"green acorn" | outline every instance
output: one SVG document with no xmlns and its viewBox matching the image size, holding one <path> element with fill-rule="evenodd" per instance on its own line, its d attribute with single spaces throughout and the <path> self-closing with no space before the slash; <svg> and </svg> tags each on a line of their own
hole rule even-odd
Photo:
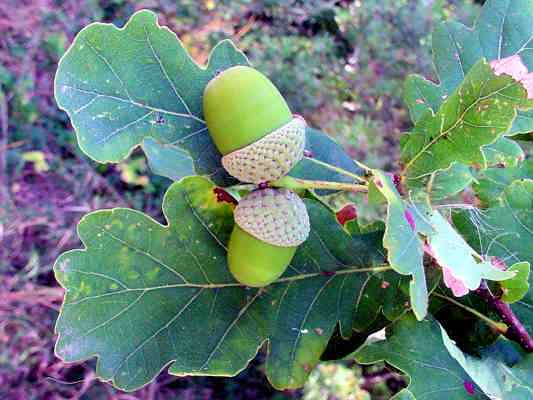
<svg viewBox="0 0 533 400">
<path fill-rule="evenodd" d="M 281 94 L 268 78 L 255 69 L 244 66 L 235 66 L 224 71 L 209 82 L 204 91 L 203 102 L 204 115 L 209 132 L 217 148 L 222 154 L 222 164 L 229 174 L 243 182 L 248 182 L 257 184 L 278 179 L 285 175 L 303 156 L 305 141 L 305 121 L 300 117 L 294 117 Z"/>
<path fill-rule="evenodd" d="M 230 238 L 228 249 L 228 262 L 230 271 L 238 281 L 248 286 L 257 287 L 265 286 L 276 280 L 285 270 L 291 261 L 298 246 L 306 240 L 310 231 L 310 223 L 305 204 L 296 194 L 287 189 L 278 189 L 268 188 L 254 191 L 242 198 L 234 211 L 235 225 Z"/>
</svg>

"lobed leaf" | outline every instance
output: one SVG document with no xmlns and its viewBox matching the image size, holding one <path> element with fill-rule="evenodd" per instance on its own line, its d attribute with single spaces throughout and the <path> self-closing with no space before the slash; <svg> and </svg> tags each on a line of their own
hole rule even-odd
<svg viewBox="0 0 533 400">
<path fill-rule="evenodd" d="M 345 335 L 351 334 L 354 305 L 359 292 L 372 273 L 372 267 L 383 263 L 380 233 L 350 237 L 335 221 L 335 216 L 317 202 L 306 201 L 313 228 L 310 237 L 299 249 L 288 271 L 276 283 L 261 289 L 247 288 L 234 281 L 226 266 L 226 244 L 233 222 L 231 204 L 217 201 L 213 183 L 202 177 L 192 177 L 174 183 L 165 195 L 163 210 L 169 225 L 161 225 L 142 213 L 126 209 L 101 210 L 85 216 L 77 229 L 86 249 L 69 251 L 58 258 L 54 268 L 57 279 L 67 291 L 56 329 L 59 336 L 55 353 L 65 361 L 78 361 L 98 356 L 97 375 L 124 390 L 134 390 L 146 384 L 168 365 L 171 374 L 231 376 L 242 370 L 266 341 L 268 352 L 266 372 L 273 385 L 279 389 L 302 386 L 310 371 L 318 361 L 337 323 Z"/>
<path fill-rule="evenodd" d="M 453 162 L 447 169 L 441 170 L 434 173 L 430 182 L 426 187 L 428 194 L 432 200 L 441 200 L 457 194 L 462 191 L 474 181 L 474 177 L 469 167 L 460 163 Z"/>
<path fill-rule="evenodd" d="M 490 0 L 485 2 L 480 15 L 473 28 L 469 28 L 457 22 L 443 22 L 436 25 L 432 35 L 432 45 L 435 68 L 440 81 L 440 85 L 424 85 L 424 97 L 406 94 L 404 98 L 410 110 L 418 109 L 416 114 L 410 111 L 414 123 L 423 112 L 422 103 L 430 104 L 423 100 L 430 98 L 434 100 L 431 104 L 431 108 L 436 112 L 440 106 L 439 97 L 441 102 L 459 86 L 469 71 L 481 58 L 485 58 L 489 61 L 519 55 L 529 70 L 533 70 L 533 53 L 531 44 L 533 39 L 533 31 L 530 22 L 533 17 L 533 8 L 529 0 Z M 530 111 L 520 111 L 511 129 L 510 134 L 528 133 L 533 130 L 533 119 Z M 422 78 L 416 78 L 420 83 Z"/>
<path fill-rule="evenodd" d="M 119 162 L 128 156 L 135 147 L 142 148 L 154 173 L 176 180 L 195 174 L 207 176 L 218 184 L 228 185 L 237 182 L 225 172 L 220 161 L 221 156 L 210 137 L 203 117 L 202 98 L 205 86 L 219 72 L 236 65 L 249 65 L 247 58 L 231 41 L 225 40 L 216 45 L 210 54 L 207 66 L 203 67 L 195 63 L 175 34 L 167 28 L 158 25 L 156 15 L 144 9 L 134 14 L 122 29 L 111 24 L 93 23 L 79 33 L 59 64 L 55 82 L 55 94 L 58 106 L 67 112 L 76 131 L 80 147 L 90 157 L 99 162 Z M 357 173 L 362 172 L 344 151 L 331 139 L 317 130 L 308 129 L 306 148 L 313 153 L 313 157 Z M 318 176 L 313 179 L 346 180 L 346 177 L 320 167 L 304 159 L 291 175 Z"/>
<path fill-rule="evenodd" d="M 484 206 L 487 206 L 501 203 L 500 200 L 505 191 L 513 182 L 527 179 L 533 175 L 533 160 L 526 160 L 514 167 L 498 168 L 490 168 L 481 172 L 477 178 L 477 182 L 474 186 L 476 194 Z"/>
<path fill-rule="evenodd" d="M 485 350 L 482 358 L 476 358 L 462 352 L 448 336 L 444 329 L 441 327 L 442 338 L 444 345 L 450 354 L 461 366 L 481 389 L 483 393 L 491 399 L 503 399 L 516 400 L 527 399 L 533 397 L 533 387 L 531 383 L 533 376 L 531 368 L 533 358 L 529 355 L 513 366 L 508 365 L 496 352 L 489 348 Z M 509 344 L 506 346 L 513 346 Z"/>
<path fill-rule="evenodd" d="M 60 61 L 55 81 L 55 94 L 58 105 L 67 112 L 76 131 L 80 147 L 89 156 L 98 162 L 117 162 L 123 160 L 136 147 L 148 147 L 147 154 L 152 165 L 160 165 L 163 161 L 158 157 L 170 151 L 179 154 L 174 174 L 181 177 L 193 168 L 200 175 L 214 175 L 220 170 L 220 156 L 210 139 L 203 116 L 201 99 L 205 85 L 219 72 L 234 65 L 248 65 L 248 59 L 229 41 L 222 41 L 212 50 L 207 67 L 201 67 L 193 61 L 175 34 L 165 27 L 158 26 L 156 14 L 146 10 L 135 13 L 124 27 L 120 29 L 111 24 L 93 23 L 82 30 Z"/>
<path fill-rule="evenodd" d="M 429 111 L 437 113 L 443 100 L 446 96 L 441 87 L 417 74 L 411 74 L 406 79 L 404 83 L 404 89 L 403 98 L 408 107 L 410 112 L 411 120 L 415 123 L 426 113 Z"/>
<path fill-rule="evenodd" d="M 434 172 L 448 168 L 454 161 L 468 165 L 475 164 L 486 166 L 486 160 L 480 148 L 495 141 L 502 135 L 508 131 L 516 115 L 516 109 L 525 102 L 527 95 L 522 85 L 506 75 L 496 76 L 488 64 L 482 60 L 471 69 L 460 87 L 445 100 L 436 114 L 426 113 L 417 123 L 414 129 L 403 143 L 402 150 L 402 158 L 405 163 L 404 172 L 409 185 L 419 185 Z"/>
<path fill-rule="evenodd" d="M 397 399 L 408 396 L 417 400 L 467 400 L 472 398 L 465 385 L 473 381 L 457 361 L 449 354 L 445 346 L 438 322 L 432 319 L 417 322 L 412 316 L 407 314 L 387 329 L 387 340 L 369 344 L 359 350 L 355 354 L 356 362 L 364 364 L 371 364 L 381 361 L 385 361 L 409 375 L 409 386 L 393 398 Z M 480 389 L 476 388 L 477 393 Z"/>
<path fill-rule="evenodd" d="M 503 291 L 501 299 L 507 303 L 514 303 L 522 299 L 527 293 L 529 289 L 529 284 L 530 264 L 527 262 L 520 262 L 512 265 L 508 270 L 516 272 L 516 276 L 511 279 L 501 282 L 500 285 Z"/>
</svg>

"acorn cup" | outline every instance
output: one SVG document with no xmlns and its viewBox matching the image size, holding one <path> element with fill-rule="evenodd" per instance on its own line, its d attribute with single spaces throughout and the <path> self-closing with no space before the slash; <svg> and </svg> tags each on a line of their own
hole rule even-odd
<svg viewBox="0 0 533 400">
<path fill-rule="evenodd" d="M 254 191 L 242 198 L 234 211 L 235 224 L 230 239 L 228 249 L 228 262 L 230 271 L 237 281 L 252 287 L 260 287 L 268 285 L 281 276 L 291 261 L 298 246 L 306 240 L 310 231 L 310 224 L 308 214 L 304 203 L 296 194 L 287 189 L 279 189 L 267 188 Z"/>
<path fill-rule="evenodd" d="M 228 173 L 242 182 L 258 184 L 279 179 L 288 173 L 292 167 L 302 159 L 305 145 L 305 120 L 300 117 L 294 117 L 281 94 L 268 78 L 255 69 L 244 66 L 235 66 L 224 71 L 210 81 L 204 90 L 203 103 L 204 115 L 209 132 L 217 148 L 222 154 L 222 164 Z"/>
</svg>

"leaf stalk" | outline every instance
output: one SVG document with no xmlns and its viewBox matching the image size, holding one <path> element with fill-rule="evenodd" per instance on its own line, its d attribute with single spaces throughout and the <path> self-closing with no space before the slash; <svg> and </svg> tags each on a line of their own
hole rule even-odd
<svg viewBox="0 0 533 400">
<path fill-rule="evenodd" d="M 310 161 L 325 168 L 335 172 L 339 174 L 347 176 L 357 180 L 361 182 L 367 182 L 368 179 L 364 177 L 351 172 L 339 167 L 330 164 L 312 157 L 303 157 Z M 359 162 L 355 161 L 356 164 L 367 171 L 371 171 L 370 168 Z"/>
<path fill-rule="evenodd" d="M 474 315 L 486 323 L 492 328 L 499 333 L 505 336 L 508 330 L 508 326 L 504 323 L 498 322 L 492 319 L 478 311 L 448 296 L 435 292 L 431 294 L 442 299 L 457 306 L 458 307 L 463 309 Z"/>
<path fill-rule="evenodd" d="M 314 180 L 308 180 L 296 178 L 289 176 L 285 176 L 277 180 L 270 182 L 270 186 L 276 187 L 287 188 L 292 190 L 305 189 L 315 189 L 338 190 L 353 192 L 368 192 L 368 188 L 366 185 L 349 183 L 337 182 Z"/>
</svg>

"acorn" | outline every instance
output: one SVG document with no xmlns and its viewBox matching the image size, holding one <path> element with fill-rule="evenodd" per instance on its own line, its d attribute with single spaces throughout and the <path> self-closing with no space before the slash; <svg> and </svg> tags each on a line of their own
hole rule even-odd
<svg viewBox="0 0 533 400">
<path fill-rule="evenodd" d="M 222 164 L 228 173 L 242 182 L 258 184 L 279 179 L 288 173 L 295 164 L 302 159 L 304 153 L 306 124 L 304 119 L 298 116 L 293 116 L 285 100 L 273 83 L 264 75 L 251 67 L 235 66 L 222 72 L 210 81 L 204 90 L 203 103 L 204 115 L 209 132 L 216 146 L 222 155 Z"/>
<path fill-rule="evenodd" d="M 310 222 L 304 202 L 293 192 L 287 189 L 279 189 L 267 188 L 253 191 L 241 199 L 234 211 L 235 224 L 229 240 L 228 251 L 228 263 L 230 271 L 237 281 L 252 287 L 262 287 L 271 283 L 281 276 L 290 263 L 298 246 L 306 240 L 310 231 Z"/>
</svg>

